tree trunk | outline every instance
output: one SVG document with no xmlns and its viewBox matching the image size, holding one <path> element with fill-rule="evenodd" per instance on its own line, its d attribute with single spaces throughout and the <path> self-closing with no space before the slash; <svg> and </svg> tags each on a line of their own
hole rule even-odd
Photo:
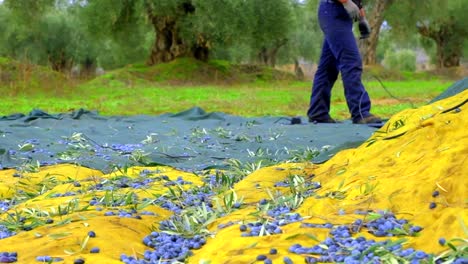
<svg viewBox="0 0 468 264">
<path fill-rule="evenodd" d="M 64 72 L 69 69 L 71 64 L 71 60 L 66 58 L 67 57 L 63 51 L 56 55 L 50 55 L 49 53 L 49 57 L 48 59 L 52 70 L 59 72 Z"/>
<path fill-rule="evenodd" d="M 454 43 L 455 41 L 448 38 L 444 38 L 442 37 L 436 40 L 437 50 L 436 54 L 437 58 L 437 68 L 443 68 L 456 67 L 460 66 L 460 61 L 462 54 L 463 46 L 463 42 L 461 42 L 457 45 Z M 458 46 L 458 48 L 446 48 L 451 46 Z"/>
<path fill-rule="evenodd" d="M 283 40 L 276 41 L 275 45 L 269 49 L 265 47 L 262 47 L 257 55 L 259 60 L 261 64 L 267 65 L 271 67 L 275 67 L 276 65 L 276 60 L 277 54 L 279 50 L 282 46 L 286 45 L 288 41 L 288 39 L 281 39 Z"/>
<path fill-rule="evenodd" d="M 437 63 L 439 68 L 445 68 L 456 67 L 460 66 L 461 53 L 457 51 L 451 51 L 447 52 L 443 47 L 447 45 L 445 43 L 441 43 L 437 45 L 437 51 L 438 63 Z M 460 51 L 462 48 L 460 44 L 460 46 Z"/>
<path fill-rule="evenodd" d="M 195 8 L 190 1 L 186 1 L 179 6 L 177 14 L 172 16 L 159 16 L 154 14 L 153 8 L 149 2 L 146 2 L 147 13 L 153 27 L 155 34 L 155 41 L 151 50 L 150 57 L 147 62 L 148 65 L 152 65 L 171 61 L 178 57 L 190 55 L 194 56 L 195 50 L 194 48 L 190 49 L 180 36 L 179 33 L 178 23 L 183 16 L 195 12 Z M 202 50 L 196 49 L 197 53 L 204 53 L 202 45 Z"/>
<path fill-rule="evenodd" d="M 194 58 L 201 61 L 208 61 L 209 57 L 210 50 L 210 46 L 209 43 L 206 38 L 202 37 L 204 36 L 200 34 L 197 39 L 197 41 L 193 46 L 191 52 Z"/>
<path fill-rule="evenodd" d="M 435 26 L 421 23 L 418 27 L 419 33 L 423 36 L 431 39 L 435 41 L 437 47 L 436 58 L 437 60 L 436 65 L 438 69 L 443 68 L 456 67 L 460 66 L 460 60 L 462 56 L 463 45 L 464 39 L 462 34 L 456 30 L 454 23 L 448 22 L 443 22 L 436 25 Z"/>
<path fill-rule="evenodd" d="M 358 43 L 364 65 L 372 65 L 377 63 L 377 56 L 376 52 L 379 39 L 380 30 L 384 19 L 384 14 L 385 10 L 389 8 L 394 1 L 395 0 L 377 0 L 374 7 L 370 13 L 370 16 L 366 16 L 372 30 L 368 39 L 360 39 Z"/>
<path fill-rule="evenodd" d="M 96 64 L 94 59 L 87 57 L 82 63 L 82 72 L 81 72 L 84 76 L 89 77 L 94 76 L 96 69 Z"/>
<path fill-rule="evenodd" d="M 276 65 L 276 60 L 277 54 L 279 50 L 282 46 L 286 45 L 288 41 L 288 39 L 284 38 L 286 39 L 282 39 L 276 42 L 275 46 L 271 48 L 270 52 L 269 53 L 269 66 L 271 67 L 275 67 Z"/>
<path fill-rule="evenodd" d="M 155 16 L 151 19 L 153 27 L 155 31 L 155 41 L 152 48 L 151 52 L 150 57 L 147 63 L 148 65 L 152 65 L 171 61 L 178 57 L 183 56 L 187 54 L 187 50 L 186 46 L 183 42 L 179 35 L 177 27 L 177 23 L 176 19 L 169 17 L 163 17 Z"/>
<path fill-rule="evenodd" d="M 267 65 L 268 61 L 268 57 L 267 53 L 268 55 L 267 49 L 266 47 L 262 47 L 258 53 L 257 56 L 257 58 L 260 64 Z"/>
<path fill-rule="evenodd" d="M 294 69 L 295 73 L 297 79 L 302 81 L 303 79 L 304 81 L 304 73 L 302 69 L 298 60 L 299 59 L 295 59 Z"/>
</svg>

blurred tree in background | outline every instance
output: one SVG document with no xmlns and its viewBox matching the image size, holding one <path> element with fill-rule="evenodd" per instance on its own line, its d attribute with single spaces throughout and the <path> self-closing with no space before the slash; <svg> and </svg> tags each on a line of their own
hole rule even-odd
<svg viewBox="0 0 468 264">
<path fill-rule="evenodd" d="M 396 51 L 387 50 L 384 61 L 382 63 L 389 68 L 395 70 L 397 70 L 413 72 L 416 70 L 416 56 L 415 52 L 409 49 L 400 49 Z"/>
<path fill-rule="evenodd" d="M 290 23 L 291 28 L 287 38 L 289 40 L 284 49 L 280 51 L 279 58 L 282 63 L 291 63 L 292 60 L 297 61 L 301 60 L 308 61 L 316 61 L 318 58 L 320 53 L 323 40 L 323 37 L 317 21 L 317 14 L 318 0 L 310 0 L 306 2 L 300 1 L 293 1 L 292 10 L 292 19 Z"/>
<path fill-rule="evenodd" d="M 293 20 L 292 4 L 290 0 L 272 0 L 268 1 L 260 0 L 250 0 L 248 2 L 250 6 L 249 10 L 245 10 L 250 13 L 250 21 L 248 24 L 248 30 L 250 35 L 249 40 L 249 45 L 253 48 L 259 63 L 273 67 L 276 65 L 276 61 L 279 50 L 289 42 L 290 32 L 294 29 Z"/>
<path fill-rule="evenodd" d="M 239 63 L 261 64 L 273 67 L 278 65 L 317 61 L 323 39 L 317 20 L 318 0 L 34 0 L 0 0 L 0 55 L 48 66 L 57 71 L 66 72 L 79 65 L 84 72 L 92 72 L 99 66 L 110 69 L 145 61 L 149 65 L 171 61 L 179 57 L 193 57 L 200 60 L 219 59 Z M 441 1 L 381 0 L 367 0 L 365 4 L 368 19 L 373 29 L 369 39 L 358 40 L 365 64 L 381 63 L 385 55 L 400 49 L 418 50 L 423 48 L 432 56 L 438 67 L 450 67 L 460 65 L 462 57 L 467 55 L 466 38 L 468 31 L 468 21 L 463 17 L 468 11 L 468 5 L 462 0 Z"/>
<path fill-rule="evenodd" d="M 385 19 L 385 13 L 388 9 L 395 1 L 393 0 L 370 0 L 365 2 L 365 9 L 367 12 L 366 16 L 372 29 L 370 36 L 366 39 L 360 39 L 359 44 L 360 50 L 362 54 L 364 64 L 368 65 L 377 64 L 377 47 L 379 40 L 380 32 L 382 28 L 382 25 Z"/>
<path fill-rule="evenodd" d="M 150 65 L 171 61 L 179 57 L 191 56 L 204 61 L 208 60 L 211 51 L 215 45 L 233 43 L 234 38 L 239 32 L 242 21 L 238 20 L 244 15 L 243 9 L 248 5 L 243 1 L 211 0 L 138 0 L 134 1 L 120 0 L 89 0 L 83 7 L 82 18 L 88 22 L 90 28 L 101 35 L 111 35 L 115 37 L 125 36 L 127 40 L 129 36 L 138 37 L 133 32 L 147 24 L 152 32 L 154 40 L 150 48 L 149 57 L 146 62 Z"/>
<path fill-rule="evenodd" d="M 399 1 L 390 8 L 387 20 L 397 34 L 403 35 L 407 38 L 408 35 L 419 33 L 423 37 L 431 41 L 436 47 L 435 61 L 438 68 L 459 66 L 463 52 L 467 43 L 468 25 L 468 21 L 465 16 L 468 12 L 468 6 L 465 0 L 435 1 L 415 1 L 406 0 Z"/>
<path fill-rule="evenodd" d="M 7 55 L 17 58 L 27 59 L 35 63 L 48 63 L 55 70 L 60 71 L 70 67 L 76 57 L 74 53 L 82 39 L 81 33 L 79 29 L 75 27 L 74 18 L 68 15 L 67 11 L 56 5 L 54 0 L 40 0 L 36 1 L 18 0 L 7 0 L 4 5 L 8 8 L 3 8 L 5 13 L 2 17 L 2 33 L 1 37 L 2 45 L 2 52 Z"/>
</svg>

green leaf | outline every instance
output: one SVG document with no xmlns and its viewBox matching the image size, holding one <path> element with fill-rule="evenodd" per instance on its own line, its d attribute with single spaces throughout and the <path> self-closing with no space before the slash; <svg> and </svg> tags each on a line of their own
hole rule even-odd
<svg viewBox="0 0 468 264">
<path fill-rule="evenodd" d="M 268 234 L 268 232 L 266 230 L 265 225 L 262 225 L 260 230 L 259 235 L 260 237 Z"/>
<path fill-rule="evenodd" d="M 458 219 L 461 226 L 466 236 L 468 237 L 468 228 L 465 224 L 463 218 L 460 216 L 458 216 Z"/>
<path fill-rule="evenodd" d="M 68 255 L 73 255 L 77 253 L 77 252 L 72 250 L 66 249 L 65 248 L 64 253 Z"/>
<path fill-rule="evenodd" d="M 22 145 L 17 145 L 19 146 L 19 150 L 22 151 L 26 152 L 29 151 L 33 150 L 35 146 L 33 144 L 27 143 Z"/>
<path fill-rule="evenodd" d="M 59 239 L 67 237 L 68 237 L 73 233 L 67 232 L 63 232 L 65 233 L 56 233 L 50 234 L 47 236 L 53 239 L 57 239 L 55 240 Z"/>
<path fill-rule="evenodd" d="M 368 147 L 372 145 L 376 142 L 378 141 L 376 139 L 372 139 L 370 140 L 369 140 L 367 145 L 365 146 Z"/>
<path fill-rule="evenodd" d="M 447 243 L 448 247 L 449 247 L 454 251 L 456 252 L 457 250 L 456 246 L 455 246 L 451 243 Z"/>
<path fill-rule="evenodd" d="M 296 238 L 302 234 L 297 233 L 299 234 L 296 234 L 286 237 L 285 240 L 288 240 Z"/>
<path fill-rule="evenodd" d="M 344 185 L 345 181 L 343 178 L 342 182 L 341 180 L 338 186 L 338 190 L 342 188 Z"/>
<path fill-rule="evenodd" d="M 315 235 L 308 233 L 304 234 L 309 238 L 315 240 L 317 242 L 321 242 Z"/>
<path fill-rule="evenodd" d="M 83 240 L 81 244 L 80 249 L 82 251 L 85 249 L 90 238 L 90 237 L 88 234 Z"/>
<path fill-rule="evenodd" d="M 68 218 L 64 219 L 56 224 L 55 226 L 61 226 L 69 223 L 73 220 L 71 218 Z"/>
<path fill-rule="evenodd" d="M 259 242 L 254 242 L 254 243 L 246 247 L 246 249 L 248 249 L 255 248 L 258 243 Z"/>
<path fill-rule="evenodd" d="M 407 234 L 409 233 L 404 230 L 400 228 L 396 228 L 392 230 L 391 229 L 391 233 L 397 235 L 409 235 Z"/>
<path fill-rule="evenodd" d="M 371 212 L 371 213 L 368 214 L 368 220 L 372 221 L 375 220 L 379 219 L 383 216 L 380 214 Z"/>
<path fill-rule="evenodd" d="M 336 175 L 340 175 L 344 174 L 347 170 L 344 168 L 340 170 L 336 173 Z"/>
</svg>

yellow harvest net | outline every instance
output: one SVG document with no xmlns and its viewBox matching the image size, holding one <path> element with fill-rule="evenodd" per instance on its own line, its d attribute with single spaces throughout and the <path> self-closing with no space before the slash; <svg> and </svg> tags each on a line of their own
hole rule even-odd
<svg viewBox="0 0 468 264">
<path fill-rule="evenodd" d="M 386 210 L 424 229 L 415 236 L 408 236 L 404 246 L 436 254 L 448 249 L 438 243 L 438 238 L 466 238 L 468 174 L 468 103 L 468 90 L 453 97 L 416 109 L 403 111 L 392 118 L 360 147 L 340 152 L 324 164 L 317 165 L 309 163 L 281 164 L 256 170 L 218 197 L 231 193 L 243 198 L 243 205 L 214 220 L 205 228 L 211 232 L 202 248 L 194 251 L 192 256 L 185 260 L 189 263 L 253 263 L 259 254 L 267 254 L 271 248 L 277 248 L 278 254 L 268 256 L 275 263 L 283 263 L 283 257 L 287 256 L 296 263 L 304 263 L 304 256 L 292 253 L 288 250 L 292 244 L 315 245 L 329 236 L 329 230 L 322 228 L 302 228 L 303 223 L 331 223 L 335 225 L 347 225 L 366 217 L 357 211 Z M 59 165 L 42 168 L 37 172 L 0 171 L 0 200 L 21 201 L 1 215 L 0 223 L 11 228 L 20 225 L 16 235 L 0 240 L 0 252 L 18 252 L 18 263 L 34 263 L 37 256 L 62 257 L 67 264 L 78 258 L 84 259 L 88 263 L 120 263 L 120 254 L 141 258 L 146 247 L 141 241 L 153 230 L 157 230 L 158 224 L 172 215 L 170 211 L 146 202 L 163 194 L 177 195 L 177 188 L 187 189 L 204 186 L 203 176 L 176 170 L 168 167 L 135 167 L 105 175 L 98 171 L 74 165 Z M 306 181 L 320 183 L 321 187 L 316 189 L 313 195 L 305 199 L 294 211 L 304 217 L 302 221 L 283 226 L 281 234 L 261 236 L 242 237 L 239 228 L 240 224 L 269 218 L 258 214 L 257 205 L 263 199 L 273 200 L 295 191 L 289 186 L 278 186 L 274 184 L 289 179 L 302 179 Z M 144 188 L 134 188 L 126 186 L 117 189 L 93 188 L 107 181 L 115 181 L 121 176 L 143 180 L 142 171 L 159 179 L 186 181 L 193 184 L 167 185 L 167 181 L 153 181 Z M 117 211 L 123 203 L 126 209 L 149 212 L 139 217 L 121 217 L 107 213 Z M 379 240 L 363 228 L 358 235 Z M 94 254 L 89 252 L 94 247 L 99 247 L 100 253 Z M 97 237 L 89 237 L 89 231 L 94 231 Z M 232 223 L 223 229 L 219 224 Z M 52 219 L 53 223 L 43 223 L 47 219 Z M 296 187 L 302 184 L 298 180 Z"/>
</svg>

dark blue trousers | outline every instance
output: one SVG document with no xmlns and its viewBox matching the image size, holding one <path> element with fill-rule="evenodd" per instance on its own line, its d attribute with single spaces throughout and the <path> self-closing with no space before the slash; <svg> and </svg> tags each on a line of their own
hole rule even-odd
<svg viewBox="0 0 468 264">
<path fill-rule="evenodd" d="M 324 34 L 324 39 L 319 64 L 313 82 L 310 104 L 307 114 L 310 119 L 321 120 L 325 120 L 329 118 L 331 91 L 339 73 L 341 73 L 346 100 L 352 119 L 357 120 L 370 115 L 371 102 L 368 94 L 361 81 L 362 69 L 362 61 L 357 44 L 357 42 L 352 31 L 353 22 L 342 5 L 331 1 L 321 1 L 318 12 L 319 25 Z"/>
</svg>

